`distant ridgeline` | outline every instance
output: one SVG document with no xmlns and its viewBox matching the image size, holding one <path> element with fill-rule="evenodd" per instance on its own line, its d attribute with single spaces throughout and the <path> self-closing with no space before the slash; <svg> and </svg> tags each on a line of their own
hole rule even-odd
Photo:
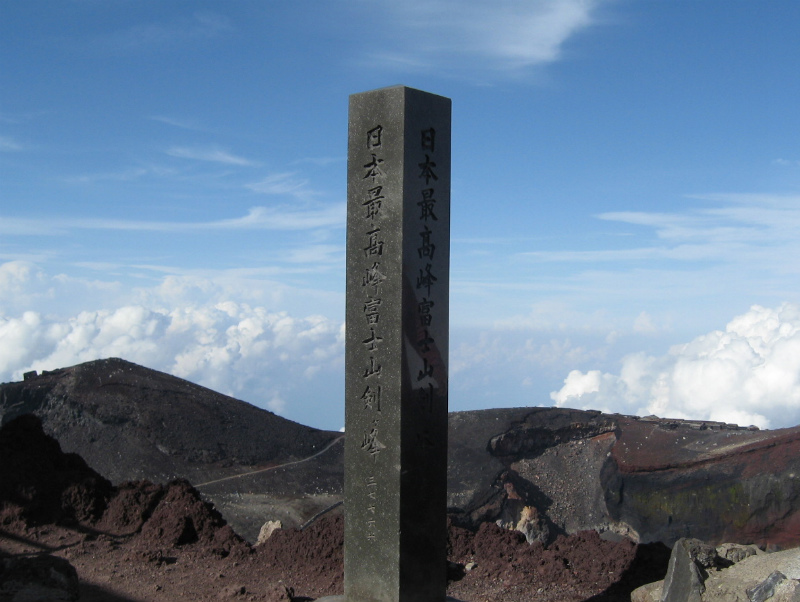
<svg viewBox="0 0 800 602">
<path fill-rule="evenodd" d="M 730 542 L 800 546 L 800 482 L 800 428 L 760 430 L 721 423 L 634 417 L 556 408 L 517 408 L 450 413 L 447 508 L 453 521 L 474 526 L 481 521 L 496 521 L 523 530 L 530 539 L 550 539 L 559 533 L 588 529 L 670 544 L 686 535 L 713 543 Z M 20 382 L 0 384 L 0 421 L 33 412 L 67 452 L 78 452 L 93 468 L 114 482 L 146 478 L 160 483 L 182 476 L 197 484 L 219 481 L 200 488 L 239 532 L 253 542 L 265 520 L 278 519 L 290 526 L 298 525 L 342 499 L 343 458 L 340 432 L 317 431 L 183 380 L 118 359 L 107 359 L 53 371 Z M 314 456 L 276 471 L 264 469 Z"/>
</svg>

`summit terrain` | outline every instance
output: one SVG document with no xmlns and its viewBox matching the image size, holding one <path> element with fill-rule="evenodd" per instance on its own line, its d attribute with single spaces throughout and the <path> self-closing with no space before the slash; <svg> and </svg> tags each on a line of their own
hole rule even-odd
<svg viewBox="0 0 800 602">
<path fill-rule="evenodd" d="M 625 416 L 556 408 L 527 407 L 451 413 L 449 423 L 448 506 L 452 523 L 473 530 L 488 521 L 521 530 L 530 541 L 553 542 L 558 536 L 590 529 L 613 541 L 625 537 L 640 542 L 662 542 L 671 546 L 679 537 L 694 537 L 713 543 L 733 541 L 785 547 L 800 545 L 800 428 L 762 431 L 729 424 Z M 25 377 L 24 381 L 0 385 L 0 424 L 27 413 L 40 417 L 45 432 L 59 441 L 64 451 L 79 454 L 94 469 L 114 483 L 146 479 L 156 484 L 185 478 L 218 509 L 237 533 L 255 543 L 262 523 L 278 519 L 286 527 L 298 527 L 341 502 L 343 477 L 343 433 L 313 429 L 287 420 L 272 413 L 183 380 L 118 359 L 106 359 Z"/>
</svg>

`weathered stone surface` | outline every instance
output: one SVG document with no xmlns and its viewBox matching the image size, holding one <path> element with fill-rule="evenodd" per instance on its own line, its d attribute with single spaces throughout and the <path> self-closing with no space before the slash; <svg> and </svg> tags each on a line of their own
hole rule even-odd
<svg viewBox="0 0 800 602">
<path fill-rule="evenodd" d="M 800 548 L 770 554 L 760 551 L 743 557 L 740 562 L 724 567 L 725 555 L 735 558 L 736 554 L 724 554 L 731 550 L 752 552 L 752 546 L 725 544 L 717 548 L 724 553 L 714 560 L 713 555 L 705 554 L 689 540 L 682 540 L 684 544 L 677 548 L 684 560 L 691 557 L 713 559 L 707 571 L 695 562 L 697 574 L 690 568 L 688 573 L 684 572 L 684 582 L 694 580 L 693 575 L 703 577 L 705 570 L 704 593 L 698 598 L 690 590 L 688 599 L 700 600 L 704 602 L 779 602 L 800 602 Z M 650 602 L 667 600 L 667 580 L 652 583 L 637 589 L 631 595 L 631 602 Z M 675 599 L 679 599 L 689 588 L 684 585 L 683 590 L 674 589 Z M 671 561 L 667 577 L 676 578 Z"/>
<path fill-rule="evenodd" d="M 529 484 L 525 505 L 533 505 L 555 525 L 556 531 L 573 532 L 589 528 L 625 535 L 642 542 L 662 541 L 671 546 L 681 537 L 694 537 L 715 544 L 727 541 L 749 541 L 763 546 L 773 543 L 782 548 L 800 545 L 800 481 L 792 477 L 800 471 L 800 427 L 775 431 L 755 431 L 717 423 L 697 424 L 685 421 L 612 415 L 556 408 L 521 408 L 453 413 L 451 423 L 448 505 L 463 511 L 464 522 L 502 518 L 508 504 L 497 475 L 512 471 Z"/>
<path fill-rule="evenodd" d="M 349 602 L 441 601 L 445 598 L 446 576 L 447 413 L 449 309 L 450 100 L 401 85 L 351 96 L 349 113 L 345 418 L 345 594 Z"/>
<path fill-rule="evenodd" d="M 282 528 L 282 523 L 278 520 L 273 521 L 266 521 L 262 526 L 257 540 L 256 545 L 260 545 L 267 541 L 271 536 L 275 530 Z"/>
<path fill-rule="evenodd" d="M 631 593 L 631 602 L 661 602 L 661 598 L 663 581 L 659 581 L 653 583 L 647 584 L 636 589 Z"/>
<path fill-rule="evenodd" d="M 346 598 L 342 595 L 337 595 L 333 596 L 326 596 L 321 598 L 317 598 L 315 602 L 345 602 Z M 445 599 L 445 602 L 463 602 L 463 601 L 447 596 Z"/>
<path fill-rule="evenodd" d="M 667 573 L 664 580 L 661 598 L 662 602 L 701 602 L 701 597 L 705 589 L 704 582 L 706 574 L 702 566 L 711 560 L 711 555 L 707 546 L 696 540 L 686 539 L 681 539 L 676 542 L 671 555 Z"/>
<path fill-rule="evenodd" d="M 786 579 L 776 586 L 773 597 L 770 600 L 770 602 L 800 602 L 800 581 Z"/>
</svg>

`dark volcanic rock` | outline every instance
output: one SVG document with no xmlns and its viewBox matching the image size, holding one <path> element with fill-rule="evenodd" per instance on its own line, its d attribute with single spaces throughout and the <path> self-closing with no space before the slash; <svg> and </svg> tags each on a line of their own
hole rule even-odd
<svg viewBox="0 0 800 602">
<path fill-rule="evenodd" d="M 265 465 L 310 456 L 335 438 L 337 433 L 317 430 L 284 419 L 270 412 L 172 376 L 113 357 L 41 374 L 20 382 L 0 385 L 0 425 L 21 414 L 32 413 L 41 418 L 47 433 L 55 437 L 65 450 L 80 454 L 97 470 L 113 481 L 147 479 L 158 482 L 184 476 L 198 482 L 230 474 L 225 467 Z"/>
<path fill-rule="evenodd" d="M 553 534 L 591 529 L 608 533 L 609 537 L 624 535 L 643 542 L 661 541 L 671 545 L 681 537 L 693 537 L 716 544 L 732 541 L 789 547 L 800 545 L 800 427 L 766 432 L 719 423 L 632 417 L 554 408 L 516 408 L 451 414 L 448 501 L 456 523 L 472 525 L 489 519 L 514 528 L 525 506 L 532 506 L 551 523 L 548 528 Z"/>
<path fill-rule="evenodd" d="M 212 501 L 244 536 L 255 541 L 261 524 L 269 519 L 280 519 L 287 525 L 300 524 L 341 497 L 343 476 L 341 433 L 313 429 L 285 419 L 270 412 L 172 376 L 119 359 L 107 359 L 36 375 L 26 375 L 25 381 L 0 385 L 0 425 L 27 412 L 40 416 L 46 432 L 56 438 L 66 451 L 80 454 L 95 469 L 115 482 L 147 480 L 158 484 L 185 477 Z M 314 460 L 293 464 L 327 449 L 327 453 Z M 287 463 L 289 467 L 272 470 Z"/>
<path fill-rule="evenodd" d="M 42 525 L 65 525 L 79 532 L 123 536 L 138 534 L 138 542 L 144 547 L 155 549 L 198 544 L 204 549 L 223 556 L 246 547 L 242 539 L 236 535 L 213 505 L 202 500 L 199 493 L 186 480 L 177 480 L 165 485 L 155 485 L 149 482 L 124 483 L 118 488 L 89 468 L 79 455 L 63 453 L 58 442 L 43 432 L 40 419 L 28 413 L 0 427 L 0 525 L 19 531 Z"/>
<path fill-rule="evenodd" d="M 702 595 L 705 591 L 705 581 L 708 575 L 707 569 L 716 568 L 723 568 L 731 564 L 721 565 L 715 548 L 695 539 L 682 539 L 677 541 L 673 547 L 666 575 L 664 579 L 662 598 L 662 602 L 701 602 Z"/>
<path fill-rule="evenodd" d="M 491 454 L 497 457 L 510 457 L 516 460 L 539 456 L 549 448 L 575 441 L 592 438 L 607 433 L 614 433 L 618 428 L 618 424 L 614 417 L 595 411 L 582 411 L 566 409 L 556 410 L 549 408 L 530 408 L 522 421 L 513 424 L 510 429 L 494 437 L 489 441 L 488 448 Z"/>
<path fill-rule="evenodd" d="M 800 545 L 800 427 L 770 431 L 753 431 L 722 424 L 638 420 L 620 417 L 620 435 L 602 475 L 607 507 L 611 519 L 627 525 L 644 541 L 663 541 L 671 544 L 681 537 L 691 537 L 715 544 L 732 541 L 784 548 Z"/>
<path fill-rule="evenodd" d="M 61 490 L 80 484 L 87 499 L 102 500 L 100 519 L 83 511 L 84 500 L 76 496 L 62 498 L 61 517 L 88 517 L 63 529 L 51 524 L 32 525 L 24 518 L 39 501 L 24 497 L 20 512 L 0 528 L 0 599 L 29 600 L 76 600 L 78 595 L 78 574 L 65 558 L 38 554 L 33 559 L 24 556 L 45 548 L 70 558 L 84 583 L 91 581 L 92 587 L 80 587 L 87 600 L 204 600 L 243 596 L 285 601 L 342 592 L 344 523 L 340 512 L 327 514 L 303 529 L 277 530 L 265 543 L 253 549 L 236 536 L 213 506 L 201 500 L 199 493 L 184 479 L 160 486 L 144 481 L 112 487 L 76 456 L 63 453 L 56 441 L 44 434 L 37 418 L 28 414 L 0 427 L 0 468 L 20 460 L 19 452 L 36 460 L 26 463 L 26 484 L 55 479 L 52 467 L 65 467 Z M 626 599 L 633 587 L 663 577 L 667 557 L 664 546 L 602 541 L 594 531 L 562 536 L 547 548 L 539 541 L 530 546 L 521 534 L 485 522 L 476 532 L 449 525 L 451 592 L 461 599 L 497 599 L 520 602 L 534 598 L 547 602 L 610 601 Z M 7 557 L 6 545 L 16 549 L 15 557 Z M 115 594 L 132 590 L 134 595 L 122 597 Z M 95 587 L 114 585 L 112 591 Z"/>
<path fill-rule="evenodd" d="M 516 527 L 526 507 L 533 506 L 537 515 L 546 521 L 550 540 L 560 533 L 591 529 L 606 530 L 610 527 L 600 476 L 602 468 L 616 439 L 617 417 L 594 412 L 549 408 L 517 408 L 455 413 L 450 416 L 450 458 L 448 474 L 448 502 L 454 513 L 454 520 L 475 527 L 482 521 L 500 521 L 505 526 Z"/>
<path fill-rule="evenodd" d="M 90 522 L 99 518 L 105 509 L 113 489 L 111 483 L 89 467 L 78 454 L 63 454 L 58 442 L 45 434 L 39 419 L 32 415 L 24 415 L 17 418 L 0 429 L 0 523 L 19 518 L 31 524 L 57 523 L 61 524 Z"/>
<path fill-rule="evenodd" d="M 212 504 L 202 501 L 198 492 L 186 480 L 176 480 L 163 487 L 157 504 L 143 523 L 140 531 L 139 544 L 149 549 L 158 549 L 164 546 L 170 547 L 197 544 L 221 556 L 226 556 L 235 550 L 244 551 L 243 541 L 235 533 Z"/>
</svg>

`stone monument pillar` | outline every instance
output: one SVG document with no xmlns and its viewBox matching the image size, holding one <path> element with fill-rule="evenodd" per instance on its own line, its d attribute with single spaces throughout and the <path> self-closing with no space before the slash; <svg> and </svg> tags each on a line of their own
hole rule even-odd
<svg viewBox="0 0 800 602">
<path fill-rule="evenodd" d="M 345 599 L 350 602 L 444 602 L 446 586 L 446 492 L 448 400 L 450 145 L 451 100 L 401 85 L 352 95 L 349 108 L 347 240 L 345 518 Z"/>
</svg>

